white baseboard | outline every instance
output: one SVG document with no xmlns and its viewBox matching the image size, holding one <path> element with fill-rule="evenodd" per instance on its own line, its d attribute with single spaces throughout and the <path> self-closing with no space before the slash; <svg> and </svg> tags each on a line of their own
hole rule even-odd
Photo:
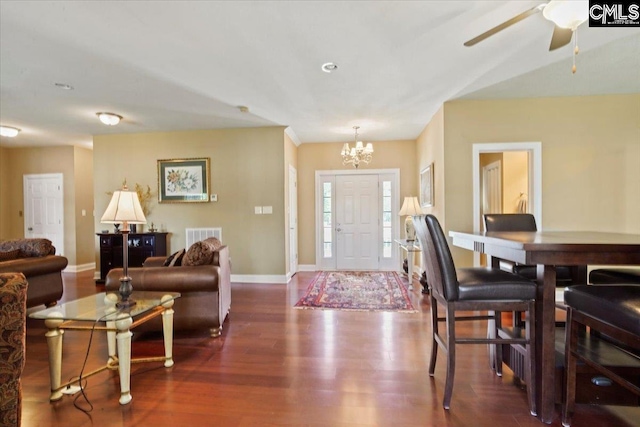
<svg viewBox="0 0 640 427">
<path fill-rule="evenodd" d="M 301 272 L 310 272 L 317 271 L 316 265 L 298 265 L 298 271 Z"/>
<path fill-rule="evenodd" d="M 239 275 L 231 274 L 231 281 L 234 283 L 254 283 L 277 284 L 287 284 L 287 275 Z"/>
<path fill-rule="evenodd" d="M 69 265 L 62 271 L 65 272 L 74 273 L 91 270 L 95 270 L 96 266 L 95 262 L 91 263 L 90 263 L 78 265 Z"/>
</svg>

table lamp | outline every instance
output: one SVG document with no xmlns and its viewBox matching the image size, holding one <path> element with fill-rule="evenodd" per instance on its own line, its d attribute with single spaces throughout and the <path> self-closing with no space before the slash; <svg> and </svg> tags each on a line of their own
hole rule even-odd
<svg viewBox="0 0 640 427">
<path fill-rule="evenodd" d="M 414 195 L 409 197 L 405 197 L 403 204 L 399 213 L 400 216 L 406 216 L 405 223 L 405 237 L 407 241 L 411 242 L 415 241 L 416 235 L 412 217 L 415 215 L 422 215 L 423 213 L 418 200 Z"/>
<path fill-rule="evenodd" d="M 131 281 L 131 277 L 128 276 L 128 235 L 130 231 L 129 224 L 146 224 L 146 219 L 141 206 L 136 191 L 129 191 L 125 182 L 121 190 L 114 191 L 112 198 L 106 210 L 101 219 L 101 223 L 122 224 L 121 232 L 123 241 L 123 276 L 119 278 L 120 282 L 119 293 L 122 299 L 115 305 L 119 308 L 127 308 L 135 305 L 135 301 L 130 298 L 133 288 Z"/>
</svg>

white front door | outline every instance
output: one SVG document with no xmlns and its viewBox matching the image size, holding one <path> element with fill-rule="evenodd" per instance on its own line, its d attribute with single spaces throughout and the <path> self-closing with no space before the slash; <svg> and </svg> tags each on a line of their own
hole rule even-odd
<svg viewBox="0 0 640 427">
<path fill-rule="evenodd" d="M 336 179 L 336 252 L 337 270 L 379 270 L 379 224 L 378 175 L 338 175 Z"/>
<path fill-rule="evenodd" d="M 38 175 L 24 175 L 23 179 L 25 223 L 24 237 L 29 238 L 46 238 L 51 240 L 56 249 L 56 254 L 60 255 L 64 254 L 64 225 L 63 202 L 63 174 L 40 174 Z"/>
</svg>

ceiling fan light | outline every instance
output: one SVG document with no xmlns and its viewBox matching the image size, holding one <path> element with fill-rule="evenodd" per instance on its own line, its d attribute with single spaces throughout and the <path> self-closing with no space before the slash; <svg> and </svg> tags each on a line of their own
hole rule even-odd
<svg viewBox="0 0 640 427">
<path fill-rule="evenodd" d="M 16 137 L 20 131 L 20 129 L 8 126 L 0 126 L 0 135 L 6 137 Z"/>
<path fill-rule="evenodd" d="M 106 125 L 113 126 L 117 125 L 120 121 L 122 118 L 122 116 L 113 113 L 103 112 L 98 112 L 100 113 L 96 113 L 102 123 Z"/>
<path fill-rule="evenodd" d="M 574 30 L 588 19 L 589 7 L 589 2 L 580 0 L 576 1 L 551 0 L 543 9 L 543 16 L 559 27 Z"/>
</svg>

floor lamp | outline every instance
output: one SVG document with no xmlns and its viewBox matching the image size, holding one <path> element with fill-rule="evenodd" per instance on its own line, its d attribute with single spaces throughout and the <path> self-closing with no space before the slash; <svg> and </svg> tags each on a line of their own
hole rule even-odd
<svg viewBox="0 0 640 427">
<path fill-rule="evenodd" d="M 121 232 L 123 241 L 123 276 L 119 278 L 120 282 L 119 292 L 121 299 L 116 306 L 119 308 L 126 308 L 131 307 L 136 304 L 134 300 L 130 298 L 133 288 L 131 281 L 131 277 L 128 276 L 128 235 L 130 231 L 129 224 L 146 224 L 146 219 L 141 206 L 136 191 L 129 191 L 125 183 L 122 189 L 114 192 L 111 200 L 106 210 L 101 219 L 101 223 L 122 224 Z"/>
</svg>

